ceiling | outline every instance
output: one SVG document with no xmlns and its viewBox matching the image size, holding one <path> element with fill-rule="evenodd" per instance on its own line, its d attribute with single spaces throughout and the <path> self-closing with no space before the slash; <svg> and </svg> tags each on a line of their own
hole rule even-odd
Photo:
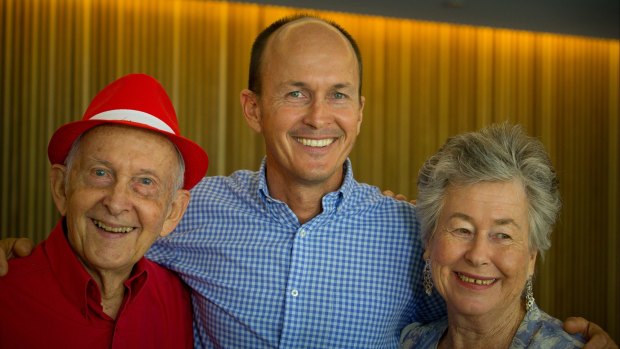
<svg viewBox="0 0 620 349">
<path fill-rule="evenodd" d="M 431 21 L 471 25 L 496 27 L 541 32 L 615 39 L 620 39 L 620 0 L 399 0 L 362 0 L 350 1 L 318 0 L 258 0 L 245 2 L 303 8 L 344 12 Z"/>
</svg>

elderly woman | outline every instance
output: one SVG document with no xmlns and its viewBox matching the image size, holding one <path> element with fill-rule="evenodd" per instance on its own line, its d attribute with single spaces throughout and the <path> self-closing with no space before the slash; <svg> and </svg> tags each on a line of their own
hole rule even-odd
<svg viewBox="0 0 620 349">
<path fill-rule="evenodd" d="M 570 348 L 583 346 L 583 339 L 564 332 L 560 321 L 541 311 L 535 304 L 532 289 L 536 258 L 550 247 L 550 234 L 561 206 L 556 176 L 542 143 L 524 134 L 519 126 L 500 124 L 452 138 L 423 165 L 418 180 L 418 213 L 422 227 L 422 238 L 426 247 L 424 281 L 426 293 L 430 295 L 435 289 L 446 300 L 448 318 L 427 324 L 413 323 L 404 329 L 401 336 L 401 348 Z"/>
</svg>

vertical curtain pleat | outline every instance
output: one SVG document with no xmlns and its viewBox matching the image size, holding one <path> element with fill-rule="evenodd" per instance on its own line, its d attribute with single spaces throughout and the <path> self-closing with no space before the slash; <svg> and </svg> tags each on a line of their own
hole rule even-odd
<svg viewBox="0 0 620 349">
<path fill-rule="evenodd" d="M 417 172 L 423 162 L 450 136 L 504 120 L 521 123 L 529 133 L 541 139 L 550 153 L 560 179 L 564 203 L 561 219 L 552 236 L 553 244 L 544 261 L 539 259 L 535 293 L 539 304 L 555 317 L 581 315 L 605 327 L 616 340 L 620 342 L 620 308 L 617 298 L 620 289 L 619 158 L 619 41 L 454 25 L 309 10 L 304 10 L 339 22 L 358 40 L 364 61 L 363 94 L 366 98 L 363 127 L 351 156 L 357 179 L 415 198 Z M 38 241 L 44 239 L 59 217 L 49 194 L 47 143 L 56 127 L 79 118 L 96 92 L 115 78 L 131 72 L 145 72 L 159 79 L 169 92 L 178 113 L 182 131 L 203 146 L 210 155 L 209 175 L 224 175 L 241 168 L 256 169 L 264 154 L 262 139 L 247 127 L 239 103 L 239 92 L 246 87 L 250 48 L 255 35 L 271 22 L 300 9 L 229 2 L 179 0 L 0 0 L 0 101 L 1 123 L 0 236 L 27 235 Z"/>
</svg>

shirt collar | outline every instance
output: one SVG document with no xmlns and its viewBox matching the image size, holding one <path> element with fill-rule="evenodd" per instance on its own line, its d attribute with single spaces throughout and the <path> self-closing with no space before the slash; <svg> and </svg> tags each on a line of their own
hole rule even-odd
<svg viewBox="0 0 620 349">
<path fill-rule="evenodd" d="M 343 212 L 349 207 L 354 207 L 355 204 L 351 198 L 356 186 L 352 171 L 350 159 L 347 159 L 343 165 L 344 180 L 342 184 L 336 191 L 328 193 L 323 197 L 321 203 L 322 209 L 322 213 L 310 220 L 306 225 L 320 225 L 330 216 L 339 212 Z M 266 210 L 276 219 L 288 224 L 299 225 L 298 219 L 291 210 L 285 203 L 270 196 L 266 178 L 266 157 L 262 161 L 258 176 L 258 196 L 265 206 Z"/>
<path fill-rule="evenodd" d="M 343 165 L 344 180 L 341 186 L 337 191 L 327 194 L 324 198 L 334 195 L 341 195 L 344 197 L 349 197 L 354 188 L 355 184 L 350 159 L 347 158 Z M 258 191 L 262 198 L 269 198 L 275 200 L 270 196 L 266 178 L 266 157 L 264 157 L 261 163 L 259 171 L 259 176 Z"/>
<path fill-rule="evenodd" d="M 81 263 L 69 244 L 65 233 L 67 229 L 64 216 L 57 224 L 47 239 L 45 246 L 45 251 L 49 259 L 51 268 L 61 288 L 67 299 L 80 309 L 83 315 L 87 316 L 89 307 L 89 298 L 91 306 L 95 304 L 100 306 L 101 300 L 101 295 L 96 283 Z M 148 279 L 148 263 L 143 256 L 135 265 L 129 278 L 124 283 L 126 291 L 123 303 L 131 302 L 139 295 Z"/>
</svg>

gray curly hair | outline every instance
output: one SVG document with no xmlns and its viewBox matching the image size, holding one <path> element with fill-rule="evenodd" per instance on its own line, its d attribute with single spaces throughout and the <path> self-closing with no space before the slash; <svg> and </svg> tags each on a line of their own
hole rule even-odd
<svg viewBox="0 0 620 349">
<path fill-rule="evenodd" d="M 561 200 L 555 171 L 542 143 L 533 137 L 527 136 L 520 126 L 504 123 L 491 125 L 476 132 L 465 133 L 448 139 L 438 152 L 426 161 L 419 173 L 417 185 L 418 191 L 416 212 L 422 228 L 422 239 L 425 244 L 429 243 L 437 227 L 439 215 L 443 207 L 447 185 L 464 185 L 482 182 L 502 182 L 516 180 L 522 182 L 528 202 L 529 232 L 529 246 L 531 251 L 538 250 L 542 257 L 551 244 L 550 235 L 561 208 Z"/>
</svg>

